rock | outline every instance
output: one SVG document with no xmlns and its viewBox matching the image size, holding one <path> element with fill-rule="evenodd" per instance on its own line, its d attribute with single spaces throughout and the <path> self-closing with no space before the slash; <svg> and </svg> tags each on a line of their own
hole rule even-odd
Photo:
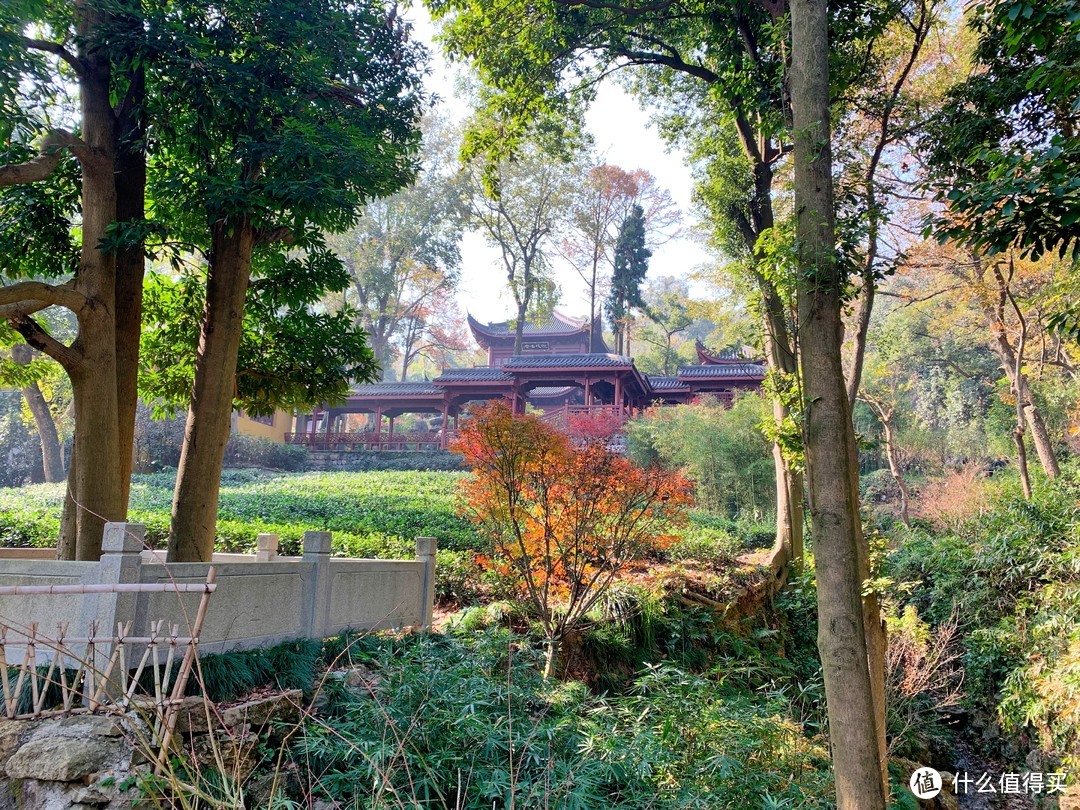
<svg viewBox="0 0 1080 810">
<path fill-rule="evenodd" d="M 286 779 L 284 774 L 268 772 L 253 776 L 245 787 L 244 791 L 248 806 L 261 808 L 273 806 L 274 800 L 283 794 L 285 787 Z"/>
<path fill-rule="evenodd" d="M 345 685 L 354 689 L 361 688 L 365 693 L 378 687 L 382 679 L 379 675 L 362 665 L 356 665 L 346 671 L 345 678 Z"/>
<path fill-rule="evenodd" d="M 72 803 L 94 806 L 109 805 L 117 798 L 118 790 L 114 787 L 107 787 L 99 783 L 77 788 L 69 793 L 69 797 Z"/>
<path fill-rule="evenodd" d="M 303 702 L 302 690 L 296 689 L 267 697 L 252 700 L 222 709 L 219 714 L 222 724 L 229 728 L 243 724 L 258 728 L 265 726 L 270 720 L 286 723 L 295 723 L 299 721 L 301 706 Z"/>
<path fill-rule="evenodd" d="M 6 769 L 9 778 L 67 782 L 81 779 L 115 764 L 121 753 L 122 741 L 113 738 L 99 737 L 77 738 L 62 736 L 40 736 L 24 744 L 8 761 Z"/>
<path fill-rule="evenodd" d="M 1080 785 L 1074 784 L 1069 787 L 1059 799 L 1059 810 L 1080 810 Z"/>
<path fill-rule="evenodd" d="M 36 725 L 33 721 L 19 720 L 10 720 L 6 719 L 0 719 L 0 774 L 2 774 L 10 757 L 15 753 L 22 744 L 26 742 Z M 0 808 L 5 807 L 0 801 Z"/>
<path fill-rule="evenodd" d="M 183 699 L 178 712 L 174 732 L 183 735 L 198 734 L 205 733 L 209 728 L 207 720 L 208 713 L 211 718 L 215 715 L 212 705 L 207 712 L 206 698 L 199 696 L 190 696 Z"/>
<path fill-rule="evenodd" d="M 259 762 L 259 737 L 246 733 L 238 733 L 237 729 L 222 730 L 214 735 L 207 734 L 194 737 L 190 746 L 186 747 L 185 754 L 192 756 L 200 767 L 217 771 L 226 774 L 238 784 L 243 784 Z"/>
</svg>

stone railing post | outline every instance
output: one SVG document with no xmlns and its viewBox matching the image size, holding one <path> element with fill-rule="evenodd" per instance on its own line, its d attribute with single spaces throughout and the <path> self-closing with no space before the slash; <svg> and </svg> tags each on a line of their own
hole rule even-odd
<svg viewBox="0 0 1080 810">
<path fill-rule="evenodd" d="M 265 534 L 261 533 L 257 535 L 257 547 L 255 555 L 255 562 L 270 562 L 278 556 L 279 540 L 279 535 L 268 533 Z"/>
<path fill-rule="evenodd" d="M 303 623 L 307 630 L 308 638 L 324 638 L 327 634 L 331 605 L 332 575 L 329 569 L 329 564 L 331 559 L 332 533 L 328 531 L 305 531 L 303 538 L 303 552 L 302 559 L 304 563 L 313 563 L 312 601 L 309 608 L 310 614 Z"/>
<path fill-rule="evenodd" d="M 145 525 L 120 522 L 107 522 L 104 528 L 100 561 L 97 571 L 97 585 L 135 584 L 139 582 L 142 563 L 141 554 L 145 547 Z M 97 598 L 85 600 L 83 628 L 89 629 L 90 622 L 96 622 L 96 636 L 101 637 L 112 637 L 117 633 L 118 625 L 132 622 L 132 635 L 139 635 L 141 629 L 136 625 L 139 593 L 97 593 Z M 108 658 L 108 649 L 104 646 L 98 646 L 95 665 L 102 672 Z"/>
<path fill-rule="evenodd" d="M 417 537 L 415 541 L 416 545 L 416 561 L 424 564 L 421 582 L 420 605 L 420 619 L 419 630 L 424 633 L 431 629 L 434 611 L 435 591 L 437 539 L 432 537 Z"/>
</svg>

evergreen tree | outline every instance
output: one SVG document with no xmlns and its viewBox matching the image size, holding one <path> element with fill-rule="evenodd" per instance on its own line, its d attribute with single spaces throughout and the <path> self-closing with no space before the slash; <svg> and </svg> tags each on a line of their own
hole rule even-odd
<svg viewBox="0 0 1080 810">
<path fill-rule="evenodd" d="M 647 310 L 640 288 L 648 269 L 648 262 L 652 252 L 646 246 L 644 209 L 639 205 L 634 205 L 620 229 L 614 253 L 614 271 L 606 308 L 609 322 L 615 334 L 616 351 L 621 354 L 629 351 L 628 324 L 633 309 Z"/>
</svg>

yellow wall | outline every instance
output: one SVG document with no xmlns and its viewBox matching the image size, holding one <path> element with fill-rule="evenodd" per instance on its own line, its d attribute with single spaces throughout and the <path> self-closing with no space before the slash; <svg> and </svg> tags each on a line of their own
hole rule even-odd
<svg viewBox="0 0 1080 810">
<path fill-rule="evenodd" d="M 272 425 L 267 425 L 248 418 L 242 410 L 237 413 L 236 424 L 236 432 L 240 435 L 246 435 L 266 439 L 280 443 L 285 443 L 285 434 L 292 431 L 293 417 L 291 413 L 279 410 L 274 413 Z"/>
</svg>

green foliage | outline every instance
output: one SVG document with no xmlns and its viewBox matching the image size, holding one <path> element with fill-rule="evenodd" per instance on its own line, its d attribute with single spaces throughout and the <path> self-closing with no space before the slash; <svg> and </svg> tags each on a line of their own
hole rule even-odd
<svg viewBox="0 0 1080 810">
<path fill-rule="evenodd" d="M 301 446 L 285 444 L 262 438 L 242 435 L 232 435 L 226 445 L 224 463 L 226 467 L 244 467 L 251 466 L 284 471 L 299 471 L 305 468 L 307 460 L 307 449 Z"/>
<path fill-rule="evenodd" d="M 256 275 L 248 290 L 238 358 L 234 406 L 256 415 L 270 415 L 277 409 L 305 409 L 321 403 L 344 401 L 353 381 L 374 379 L 378 368 L 363 331 L 354 327 L 355 313 L 347 307 L 331 314 L 316 306 L 322 296 L 347 287 L 347 278 L 340 260 L 315 239 L 302 255 L 288 254 L 280 247 L 258 253 L 253 269 Z M 151 273 L 145 290 L 140 389 L 144 397 L 156 403 L 159 417 L 185 409 L 189 403 L 205 302 L 206 277 L 201 267 L 175 278 Z"/>
<path fill-rule="evenodd" d="M 941 239 L 955 238 L 993 253 L 1017 247 L 1026 255 L 1036 256 L 1053 251 L 1080 257 L 1080 140 L 1074 122 L 1080 99 L 1076 67 L 1080 54 L 1080 5 L 1074 0 L 1049 0 L 1037 4 L 1021 0 L 998 0 L 973 6 L 970 23 L 978 38 L 975 55 L 977 67 L 969 78 L 950 90 L 948 102 L 922 140 L 937 174 L 934 184 L 939 199 L 947 203 L 950 215 L 931 224 Z"/>
<path fill-rule="evenodd" d="M 641 285 L 644 281 L 651 253 L 646 247 L 645 216 L 643 207 L 635 204 L 621 226 L 614 250 L 613 271 L 609 293 L 604 307 L 611 327 L 616 333 L 625 332 L 625 322 L 634 308 L 644 310 L 646 306 L 642 296 Z"/>
<path fill-rule="evenodd" d="M 456 453 L 437 451 L 419 451 L 398 452 L 388 451 L 351 453 L 343 469 L 350 471 L 377 471 L 381 470 L 398 471 L 461 471 L 466 466 L 463 457 Z"/>
<path fill-rule="evenodd" d="M 329 0 L 268 6 L 248 0 L 229 0 L 209 8 L 200 2 L 148 4 L 149 36 L 139 43 L 147 60 L 154 118 L 159 121 L 154 177 L 155 203 L 172 233 L 205 244 L 208 227 L 222 218 L 232 221 L 246 215 L 259 232 L 287 226 L 298 244 L 311 229 L 340 230 L 353 222 L 359 204 L 396 191 L 411 179 L 419 139 L 420 87 L 423 52 L 394 13 L 378 2 L 350 3 Z"/>
<path fill-rule="evenodd" d="M 347 551 L 395 542 L 409 543 L 418 535 L 437 536 L 443 548 L 460 550 L 480 547 L 470 526 L 455 515 L 455 485 L 462 475 L 445 472 L 400 472 L 276 474 L 251 470 L 224 472 L 220 504 L 219 551 L 251 551 L 257 532 L 276 532 L 295 548 L 304 530 L 334 530 L 339 549 Z M 176 472 L 171 471 L 133 477 L 131 521 L 149 523 L 148 539 L 156 542 L 158 526 L 166 532 Z M 40 516 L 47 522 L 58 521 L 63 489 L 59 484 L 0 491 L 0 510 Z M 232 535 L 232 527 L 243 534 Z"/>
<path fill-rule="evenodd" d="M 765 399 L 759 394 L 743 394 L 728 408 L 712 397 L 701 397 L 696 403 L 675 408 L 656 408 L 630 423 L 627 430 L 631 453 L 645 463 L 656 457 L 664 463 L 679 466 L 695 481 L 698 500 L 701 505 L 716 514 L 731 517 L 741 514 L 763 516 L 775 509 L 774 473 L 770 447 L 758 427 L 764 421 L 771 418 L 771 411 Z"/>
<path fill-rule="evenodd" d="M 1008 727 L 1018 729 L 1030 723 L 1039 731 L 1047 748 L 1076 757 L 1080 749 L 1080 718 L 1074 710 L 1080 685 L 1077 679 L 1078 588 L 1080 579 L 1080 469 L 1070 464 L 1056 482 L 1037 482 L 1032 500 L 1024 501 L 1015 480 L 987 482 L 994 507 L 983 516 L 971 519 L 939 534 L 923 529 L 913 529 L 886 562 L 885 573 L 894 581 L 893 591 L 901 606 L 913 606 L 934 628 L 946 624 L 954 612 L 960 619 L 959 637 L 965 674 L 964 695 L 967 704 L 996 711 Z"/>
<path fill-rule="evenodd" d="M 211 700 L 217 702 L 234 700 L 260 687 L 270 686 L 279 689 L 300 689 L 309 694 L 313 688 L 317 670 L 322 657 L 323 643 L 313 640 L 301 640 L 263 649 L 200 656 L 198 676 L 192 679 L 189 685 L 189 694 L 204 694 Z"/>
<path fill-rule="evenodd" d="M 80 171 L 77 162 L 66 156 L 55 171 L 51 182 L 13 185 L 0 189 L 0 279 L 37 278 L 53 278 L 73 274 L 78 264 L 79 249 L 74 238 L 74 227 L 79 209 Z M 38 150 L 22 144 L 6 142 L 0 150 L 0 164 L 29 160 Z"/>
<path fill-rule="evenodd" d="M 486 630 L 463 637 L 381 640 L 360 657 L 380 677 L 375 693 L 335 701 L 330 719 L 310 722 L 290 750 L 312 776 L 311 787 L 320 798 L 373 808 L 406 806 L 480 808 L 503 806 L 570 808 L 712 808 L 827 807 L 830 785 L 825 750 L 784 717 L 783 700 L 739 697 L 711 682 L 668 666 L 648 669 L 627 696 L 603 699 L 589 696 L 581 683 L 544 681 L 538 670 L 540 654 L 506 631 Z"/>
<path fill-rule="evenodd" d="M 335 553 L 353 557 L 411 559 L 415 553 L 415 536 L 438 537 L 436 597 L 444 601 L 472 600 L 483 583 L 471 555 L 487 547 L 455 512 L 456 486 L 463 474 L 450 472 L 404 472 L 274 474 L 259 469 L 227 470 L 223 473 L 215 549 L 224 552 L 253 553 L 257 533 L 279 534 L 281 555 L 299 555 L 305 530 L 333 530 Z M 58 536 L 63 485 L 38 485 L 0 491 L 0 544 L 9 546 L 53 547 Z M 176 470 L 133 476 L 129 521 L 147 525 L 146 541 L 151 547 L 163 548 L 167 543 Z"/>
<path fill-rule="evenodd" d="M 530 806 L 547 794 L 558 807 L 609 807 L 628 776 L 621 763 L 579 756 L 584 734 L 575 717 L 587 697 L 579 684 L 546 684 L 539 674 L 537 655 L 504 633 L 488 632 L 468 643 L 436 639 L 384 645 L 371 658 L 382 679 L 378 699 L 360 699 L 339 704 L 330 724 L 309 724 L 293 749 L 316 779 L 311 786 L 319 797 L 375 808 L 402 806 L 448 806 L 479 810 L 495 804 Z"/>
</svg>

